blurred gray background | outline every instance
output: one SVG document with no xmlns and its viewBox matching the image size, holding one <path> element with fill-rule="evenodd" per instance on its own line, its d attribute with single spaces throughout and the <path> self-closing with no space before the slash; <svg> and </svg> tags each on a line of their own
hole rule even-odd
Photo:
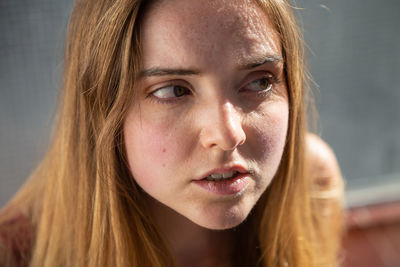
<svg viewBox="0 0 400 267">
<path fill-rule="evenodd" d="M 338 0 L 334 1 L 320 0 L 299 0 L 296 5 L 301 8 L 296 11 L 302 22 L 308 50 L 308 57 L 311 73 L 315 82 L 316 102 L 319 112 L 319 121 L 318 132 L 334 149 L 347 182 L 348 205 L 354 206 L 400 198 L 400 11 L 400 0 Z M 38 163 L 46 150 L 56 107 L 63 59 L 64 38 L 69 16 L 73 5 L 72 0 L 0 0 L 0 206 L 4 205 L 7 201 L 18 189 Z"/>
</svg>

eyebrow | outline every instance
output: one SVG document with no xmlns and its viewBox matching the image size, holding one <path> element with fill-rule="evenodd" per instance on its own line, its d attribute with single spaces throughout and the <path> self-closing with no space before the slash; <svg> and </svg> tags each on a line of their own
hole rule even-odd
<svg viewBox="0 0 400 267">
<path fill-rule="evenodd" d="M 279 55 L 277 54 L 273 54 L 275 55 L 270 55 L 264 56 L 257 58 L 251 59 L 244 63 L 239 66 L 239 69 L 242 70 L 247 70 L 255 68 L 263 65 L 267 63 L 279 63 L 283 62 L 283 58 Z"/>
<path fill-rule="evenodd" d="M 183 76 L 198 75 L 202 72 L 194 69 L 172 68 L 163 68 L 156 67 L 143 70 L 138 74 L 140 78 L 156 76 L 165 76 L 172 75 Z M 267 63 L 272 63 L 283 62 L 282 56 L 275 54 L 277 55 L 270 55 L 264 56 L 257 58 L 252 59 L 240 65 L 238 69 L 241 70 L 247 70 L 252 69 Z"/>
<path fill-rule="evenodd" d="M 146 69 L 140 72 L 139 77 L 146 77 L 157 76 L 176 75 L 182 76 L 193 75 L 199 75 L 201 71 L 188 69 L 183 69 L 177 68 L 179 69 L 160 68 L 154 67 L 156 68 L 152 68 Z"/>
</svg>

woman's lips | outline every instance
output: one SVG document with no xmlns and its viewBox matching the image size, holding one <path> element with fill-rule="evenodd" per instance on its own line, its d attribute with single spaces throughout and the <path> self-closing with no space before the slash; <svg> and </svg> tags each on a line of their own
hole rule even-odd
<svg viewBox="0 0 400 267">
<path fill-rule="evenodd" d="M 250 181 L 250 173 L 240 173 L 233 178 L 227 179 L 223 179 L 216 181 L 212 181 L 204 179 L 198 180 L 194 180 L 193 183 L 199 186 L 208 191 L 217 195 L 229 195 L 238 194 L 245 190 Z"/>
<path fill-rule="evenodd" d="M 246 168 L 241 165 L 237 164 L 233 164 L 235 165 L 227 166 L 228 167 L 215 168 L 209 171 L 202 175 L 197 179 L 195 180 L 201 180 L 205 179 L 211 175 L 214 174 L 228 174 L 234 172 L 238 172 L 239 176 L 240 174 L 249 173 Z"/>
</svg>

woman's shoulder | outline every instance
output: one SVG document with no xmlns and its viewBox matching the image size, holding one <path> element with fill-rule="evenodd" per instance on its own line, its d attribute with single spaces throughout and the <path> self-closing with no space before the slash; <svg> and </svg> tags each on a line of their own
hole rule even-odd
<svg viewBox="0 0 400 267">
<path fill-rule="evenodd" d="M 16 266 L 20 267 L 28 265 L 30 259 L 31 251 L 33 244 L 33 229 L 31 221 L 24 213 L 15 206 L 10 205 L 1 211 L 0 216 L 0 266 Z"/>
<path fill-rule="evenodd" d="M 307 155 L 309 183 L 311 188 L 311 199 L 313 207 L 313 225 L 318 232 L 319 241 L 318 246 L 321 252 L 320 262 L 326 262 L 325 266 L 332 266 L 332 263 L 337 262 L 340 254 L 340 246 L 343 233 L 343 210 L 344 188 L 344 183 L 337 159 L 333 151 L 329 145 L 318 136 L 314 134 L 308 133 L 306 139 L 306 151 Z"/>
<path fill-rule="evenodd" d="M 335 154 L 329 145 L 317 135 L 310 133 L 308 133 L 306 137 L 306 150 L 307 154 L 309 175 L 311 179 L 312 193 L 315 197 L 327 199 L 332 199 L 342 200 L 344 188 L 344 184 L 341 172 Z"/>
</svg>

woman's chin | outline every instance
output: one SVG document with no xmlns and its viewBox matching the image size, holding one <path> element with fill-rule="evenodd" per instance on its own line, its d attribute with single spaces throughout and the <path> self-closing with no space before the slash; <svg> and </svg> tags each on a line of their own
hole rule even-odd
<svg viewBox="0 0 400 267">
<path fill-rule="evenodd" d="M 211 230 L 226 230 L 234 228 L 241 224 L 244 220 L 239 220 L 241 221 L 233 221 L 218 223 L 208 223 L 202 224 L 204 223 L 198 223 L 198 225 L 204 228 Z"/>
<path fill-rule="evenodd" d="M 239 207 L 233 207 L 223 211 L 211 211 L 204 214 L 199 213 L 192 217 L 188 217 L 192 222 L 204 228 L 212 230 L 224 230 L 233 228 L 241 224 L 247 217 L 250 211 L 251 210 L 244 209 L 244 210 Z"/>
</svg>

